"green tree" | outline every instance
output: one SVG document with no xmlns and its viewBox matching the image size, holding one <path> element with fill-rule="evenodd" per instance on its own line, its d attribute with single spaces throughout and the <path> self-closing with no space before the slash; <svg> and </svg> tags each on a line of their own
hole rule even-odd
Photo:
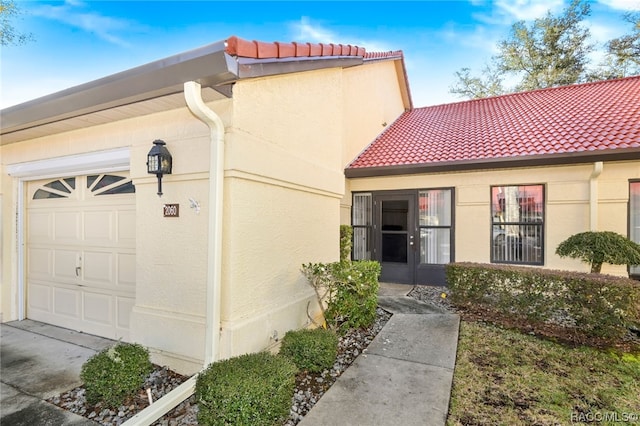
<svg viewBox="0 0 640 426">
<path fill-rule="evenodd" d="M 464 68 L 455 73 L 457 82 L 450 88 L 450 92 L 466 98 L 480 98 L 507 93 L 532 90 L 590 81 L 623 77 L 640 73 L 640 13 L 629 13 L 623 18 L 634 26 L 631 33 L 612 40 L 605 45 L 606 53 L 605 60 L 596 70 L 590 69 L 589 54 L 595 50 L 595 46 L 590 43 L 590 31 L 583 23 L 590 13 L 590 6 L 587 0 L 572 0 L 569 6 L 559 15 L 555 16 L 548 12 L 543 18 L 539 18 L 528 24 L 522 20 L 512 25 L 508 38 L 498 43 L 498 54 L 492 57 L 490 64 L 484 68 L 479 76 L 472 76 L 469 68 Z M 516 81 L 512 87 L 505 86 L 504 81 Z"/>
<path fill-rule="evenodd" d="M 504 93 L 501 74 L 494 63 L 491 65 L 486 65 L 482 73 L 483 77 L 472 76 L 470 68 L 463 68 L 455 73 L 458 80 L 457 85 L 452 88 L 450 92 L 458 94 L 466 98 L 481 98 L 500 95 Z"/>
<path fill-rule="evenodd" d="M 573 235 L 559 244 L 555 253 L 561 257 L 569 257 L 582 260 L 584 262 L 589 264 L 591 268 L 591 273 L 600 273 L 603 262 L 616 265 L 640 265 L 640 245 L 617 233 L 608 231 L 589 231 Z"/>
<path fill-rule="evenodd" d="M 0 46 L 19 45 L 23 44 L 34 39 L 32 33 L 23 33 L 17 30 L 13 24 L 13 21 L 19 17 L 23 12 L 16 4 L 14 0 L 0 0 Z"/>
<path fill-rule="evenodd" d="M 605 44 L 606 51 L 606 55 L 602 64 L 600 64 L 600 69 L 589 76 L 589 80 L 599 80 L 617 78 L 640 74 L 640 12 L 628 13 L 624 15 L 624 20 L 631 24 L 632 29 L 631 33 L 611 40 Z"/>
</svg>

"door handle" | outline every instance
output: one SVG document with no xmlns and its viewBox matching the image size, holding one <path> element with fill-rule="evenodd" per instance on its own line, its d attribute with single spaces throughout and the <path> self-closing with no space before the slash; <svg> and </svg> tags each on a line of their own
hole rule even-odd
<svg viewBox="0 0 640 426">
<path fill-rule="evenodd" d="M 82 269 L 82 254 L 77 254 L 76 261 L 76 266 L 75 271 L 76 277 L 79 277 Z"/>
</svg>

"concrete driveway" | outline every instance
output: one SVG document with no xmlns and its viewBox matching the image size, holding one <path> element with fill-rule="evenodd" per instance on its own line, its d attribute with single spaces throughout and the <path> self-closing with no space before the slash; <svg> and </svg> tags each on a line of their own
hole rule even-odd
<svg viewBox="0 0 640 426">
<path fill-rule="evenodd" d="M 29 320 L 5 323 L 0 325 L 0 424 L 17 426 L 48 425 L 96 425 L 96 423 L 47 403 L 46 399 L 72 389 L 82 384 L 79 377 L 82 364 L 97 352 L 114 344 L 114 341 L 69 330 Z"/>
</svg>

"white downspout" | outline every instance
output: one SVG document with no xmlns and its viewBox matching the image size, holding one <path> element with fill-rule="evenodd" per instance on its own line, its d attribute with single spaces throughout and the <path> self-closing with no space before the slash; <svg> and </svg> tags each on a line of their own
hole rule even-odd
<svg viewBox="0 0 640 426">
<path fill-rule="evenodd" d="M 594 166 L 590 178 L 590 231 L 597 231 L 598 229 L 598 178 L 602 172 L 603 168 L 603 161 L 594 162 Z"/>
<path fill-rule="evenodd" d="M 205 351 L 204 367 L 220 358 L 220 312 L 222 256 L 223 191 L 224 169 L 224 143 L 225 129 L 222 120 L 216 113 L 206 106 L 201 96 L 201 87 L 199 83 L 191 81 L 184 83 L 185 99 L 191 112 L 208 126 L 210 130 L 210 153 L 209 196 L 210 204 L 208 250 L 208 274 L 207 272 Z"/>
<path fill-rule="evenodd" d="M 210 130 L 210 155 L 209 196 L 210 204 L 208 242 L 208 263 L 206 290 L 206 312 L 204 368 L 219 359 L 220 351 L 220 306 L 221 290 L 223 193 L 224 165 L 224 140 L 225 130 L 223 122 L 217 114 L 206 106 L 201 96 L 201 85 L 196 82 L 190 81 L 184 83 L 184 93 L 188 108 L 195 116 L 206 124 Z M 124 423 L 123 426 L 146 426 L 151 424 L 192 395 L 195 391 L 197 373 L 176 388 Z"/>
</svg>

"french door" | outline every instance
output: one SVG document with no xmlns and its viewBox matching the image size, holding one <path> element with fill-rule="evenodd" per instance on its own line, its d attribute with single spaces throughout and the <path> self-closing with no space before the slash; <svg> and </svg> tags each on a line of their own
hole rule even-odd
<svg viewBox="0 0 640 426">
<path fill-rule="evenodd" d="M 379 261 L 382 267 L 380 281 L 395 283 L 446 285 L 444 266 L 453 260 L 454 246 L 453 229 L 453 188 L 395 191 L 386 191 L 354 194 L 352 216 L 352 222 L 354 229 L 354 260 L 371 259 Z"/>
</svg>

